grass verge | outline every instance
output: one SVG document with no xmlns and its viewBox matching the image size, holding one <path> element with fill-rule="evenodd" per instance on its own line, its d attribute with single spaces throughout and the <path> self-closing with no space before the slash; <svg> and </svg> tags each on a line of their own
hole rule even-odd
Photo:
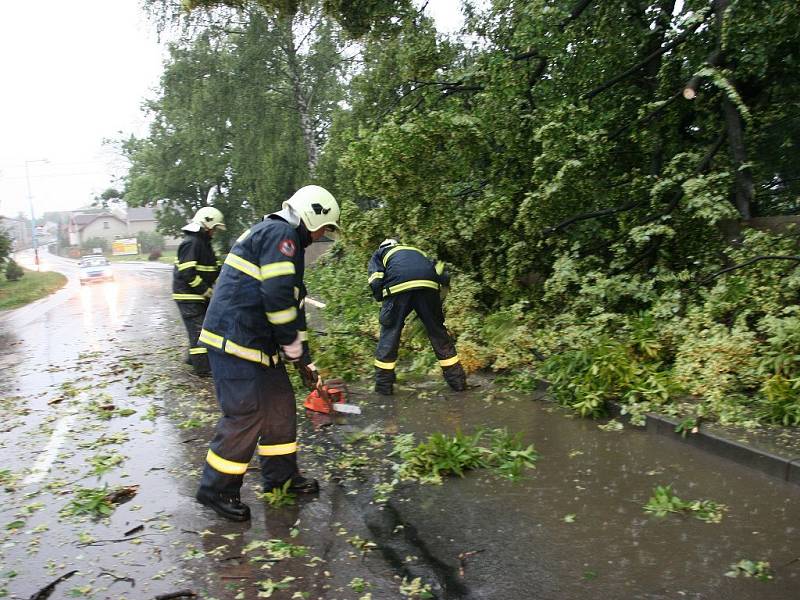
<svg viewBox="0 0 800 600">
<path fill-rule="evenodd" d="M 50 272 L 37 272 L 24 269 L 25 275 L 17 281 L 0 280 L 0 310 L 6 310 L 16 308 L 44 297 L 63 287 L 67 281 L 66 277 L 60 273 Z"/>
</svg>

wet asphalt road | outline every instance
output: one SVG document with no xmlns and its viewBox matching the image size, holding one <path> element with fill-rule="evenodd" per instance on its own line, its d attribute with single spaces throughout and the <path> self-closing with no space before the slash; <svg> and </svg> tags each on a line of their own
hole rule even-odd
<svg viewBox="0 0 800 600">
<path fill-rule="evenodd" d="M 276 583 L 282 585 L 272 598 L 359 598 L 371 590 L 374 598 L 401 598 L 395 573 L 376 552 L 363 553 L 357 542 L 369 535 L 363 523 L 340 498 L 337 487 L 293 506 L 272 509 L 256 498 L 258 476 L 250 476 L 242 497 L 253 507 L 253 521 L 246 524 L 227 524 L 192 499 L 217 410 L 210 380 L 197 380 L 183 363 L 185 334 L 170 296 L 171 270 L 155 265 L 115 265 L 115 282 L 83 286 L 73 281 L 53 298 L 0 317 L 0 347 L 7 349 L 0 359 L 0 555 L 0 597 L 29 598 L 60 577 L 69 576 L 55 586 L 50 598 L 85 598 L 142 599 L 189 589 L 202 598 L 266 598 Z M 100 496 L 123 487 L 135 495 L 117 504 L 110 516 L 67 515 L 82 490 L 102 490 Z M 302 556 L 285 557 L 267 542 L 279 539 L 292 544 Z M 75 273 L 74 265 L 45 256 L 45 263 L 66 273 Z"/>
<path fill-rule="evenodd" d="M 116 282 L 80 287 L 76 282 L 46 301 L 0 316 L 0 415 L 0 596 L 28 599 L 62 576 L 49 598 L 146 599 L 187 589 L 203 598 L 296 598 L 388 600 L 423 597 L 424 585 L 434 597 L 501 600 L 610 598 L 780 599 L 800 597 L 800 489 L 639 430 L 602 431 L 595 422 L 570 418 L 545 403 L 495 391 L 488 380 L 467 394 L 452 395 L 438 379 L 400 384 L 395 399 L 378 398 L 353 385 L 353 400 L 365 408 L 364 416 L 336 420 L 300 414 L 302 461 L 308 473 L 323 482 L 319 496 L 277 509 L 257 498 L 257 472 L 248 474 L 242 498 L 254 509 L 251 524 L 226 523 L 192 499 L 217 411 L 210 381 L 196 379 L 182 362 L 185 334 L 169 294 L 170 270 L 156 265 L 116 265 Z M 395 482 L 388 453 L 398 432 L 413 432 L 419 441 L 432 432 L 473 431 L 481 427 L 506 427 L 542 452 L 537 468 L 515 483 L 481 471 L 437 486 Z M 680 514 L 658 519 L 641 510 L 655 486 L 669 483 L 682 499 L 711 499 L 729 506 L 721 523 L 705 523 Z M 100 495 L 127 489 L 109 516 L 69 515 L 81 493 L 104 489 Z M 725 577 L 731 564 L 743 559 L 771 561 L 774 580 Z M 75 267 L 46 258 L 69 274 Z"/>
</svg>

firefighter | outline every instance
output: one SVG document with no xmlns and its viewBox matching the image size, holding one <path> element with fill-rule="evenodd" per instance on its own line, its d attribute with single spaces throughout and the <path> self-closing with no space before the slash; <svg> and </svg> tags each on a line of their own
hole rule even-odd
<svg viewBox="0 0 800 600">
<path fill-rule="evenodd" d="M 202 377 L 209 376 L 210 371 L 206 348 L 198 344 L 198 340 L 213 288 L 219 272 L 219 265 L 211 243 L 212 238 L 217 230 L 225 230 L 223 215 L 218 209 L 206 206 L 198 210 L 190 222 L 182 228 L 185 236 L 178 249 L 173 272 L 173 298 L 177 304 L 189 338 L 189 346 L 187 362 L 193 367 L 195 374 Z"/>
<path fill-rule="evenodd" d="M 333 196 L 322 187 L 311 185 L 302 188 L 283 204 L 281 211 L 269 215 L 240 236 L 225 260 L 200 336 L 200 342 L 207 347 L 218 400 L 223 414 L 210 445 L 196 499 L 226 518 L 237 522 L 250 519 L 250 509 L 239 499 L 242 480 L 254 451 L 258 452 L 264 491 L 271 491 L 288 483 L 288 491 L 295 493 L 315 493 L 319 488 L 317 481 L 300 475 L 297 461 L 296 410 L 294 393 L 281 356 L 297 368 L 306 386 L 313 390 L 320 380 L 309 353 L 304 306 L 306 291 L 303 281 L 305 247 L 325 234 L 338 228 L 339 207 Z"/>
<path fill-rule="evenodd" d="M 400 244 L 394 239 L 385 239 L 372 256 L 368 266 L 368 281 L 374 298 L 382 303 L 379 319 L 381 330 L 375 354 L 375 392 L 384 395 L 392 395 L 399 342 L 406 318 L 413 310 L 420 319 L 426 331 L 443 372 L 444 379 L 454 391 L 466 390 L 466 376 L 456 351 L 455 344 L 445 328 L 441 294 L 449 285 L 449 276 L 444 269 L 444 263 L 433 261 L 417 248 Z"/>
</svg>

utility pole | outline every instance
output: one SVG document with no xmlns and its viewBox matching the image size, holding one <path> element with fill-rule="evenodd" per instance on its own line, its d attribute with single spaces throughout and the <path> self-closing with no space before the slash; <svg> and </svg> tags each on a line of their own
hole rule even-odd
<svg viewBox="0 0 800 600">
<path fill-rule="evenodd" d="M 34 252 L 34 258 L 36 269 L 39 272 L 39 259 L 37 242 L 35 217 L 29 171 L 29 164 L 40 162 L 47 163 L 48 159 L 37 159 L 33 160 L 25 160 L 25 167 L 27 187 L 29 204 L 31 217 L 31 223 L 32 245 Z"/>
</svg>

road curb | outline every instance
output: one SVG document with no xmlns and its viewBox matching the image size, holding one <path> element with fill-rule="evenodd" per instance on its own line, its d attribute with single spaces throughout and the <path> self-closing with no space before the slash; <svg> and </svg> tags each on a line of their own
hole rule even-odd
<svg viewBox="0 0 800 600">
<path fill-rule="evenodd" d="M 732 461 L 738 464 L 761 472 L 767 475 L 778 478 L 795 485 L 800 485 L 800 457 L 787 457 L 747 444 L 735 441 L 717 434 L 704 430 L 701 425 L 697 432 L 684 434 L 675 432 L 680 420 L 658 414 L 648 413 L 646 417 L 646 430 L 649 434 L 664 436 L 692 447 Z M 616 418 L 627 419 L 618 403 L 610 403 L 610 414 Z"/>
</svg>

